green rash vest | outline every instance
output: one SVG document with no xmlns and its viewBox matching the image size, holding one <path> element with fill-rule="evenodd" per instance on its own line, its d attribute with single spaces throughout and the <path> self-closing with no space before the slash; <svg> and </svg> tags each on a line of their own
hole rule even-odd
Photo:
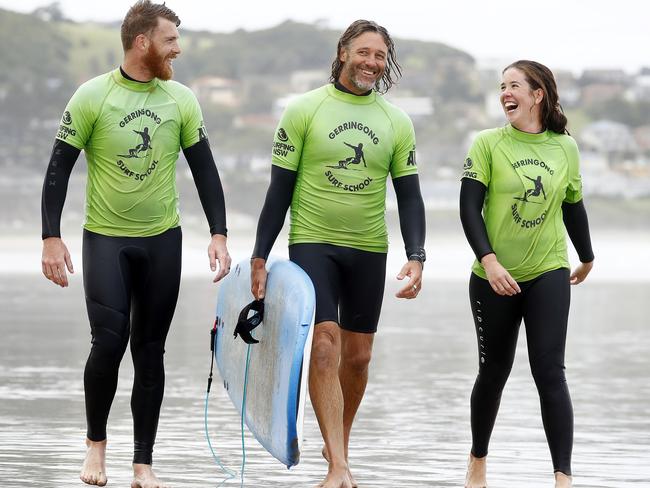
<svg viewBox="0 0 650 488">
<path fill-rule="evenodd" d="M 88 165 L 85 229 L 107 236 L 143 237 L 156 235 L 179 225 L 178 198 L 175 176 L 177 159 L 181 148 L 186 149 L 206 137 L 201 110 L 193 93 L 186 87 L 176 82 L 155 79 L 145 84 L 125 79 L 118 69 L 92 79 L 80 86 L 69 102 L 62 118 L 57 138 L 85 152 Z"/>
<path fill-rule="evenodd" d="M 567 255 L 566 233 L 562 217 L 562 202 L 575 203 L 582 199 L 582 187 L 579 169 L 579 152 L 575 141 L 572 137 L 547 131 L 537 134 L 524 133 L 509 125 L 480 132 L 472 144 L 465 162 L 462 177 L 479 181 L 487 187 L 483 215 L 489 240 L 499 261 L 516 281 L 528 281 L 550 270 L 570 267 Z M 486 278 L 485 269 L 476 260 L 471 270 L 480 277 Z"/>
<path fill-rule="evenodd" d="M 388 237 L 385 219 L 386 180 L 389 174 L 394 178 L 418 173 L 415 158 L 415 137 L 412 122 L 404 112 L 386 101 L 374 91 L 366 96 L 358 96 L 342 92 L 329 84 L 294 98 L 288 105 L 279 123 L 274 139 L 272 161 L 274 165 L 298 172 L 292 199 L 289 244 L 304 243 L 325 243 L 374 252 L 388 252 Z"/>
</svg>

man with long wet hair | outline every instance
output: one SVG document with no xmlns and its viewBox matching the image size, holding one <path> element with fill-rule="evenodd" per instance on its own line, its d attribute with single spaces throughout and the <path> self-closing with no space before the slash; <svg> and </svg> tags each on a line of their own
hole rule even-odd
<svg viewBox="0 0 650 488">
<path fill-rule="evenodd" d="M 42 200 L 43 240 L 42 271 L 48 279 L 62 287 L 69 285 L 66 270 L 73 272 L 71 257 L 61 237 L 60 221 L 70 174 L 81 149 L 85 151 L 88 164 L 88 179 L 83 244 L 83 281 L 92 337 L 92 347 L 85 367 L 84 382 L 87 428 L 87 455 L 79 478 L 87 484 L 103 486 L 107 483 L 105 461 L 107 420 L 116 389 L 120 362 L 130 341 L 135 374 L 131 401 L 134 429 L 133 488 L 160 488 L 164 486 L 151 469 L 152 455 L 164 387 L 164 346 L 178 296 L 181 266 L 181 233 L 178 210 L 178 194 L 175 184 L 176 161 L 182 148 L 188 162 L 210 227 L 211 239 L 208 250 L 211 269 L 218 272 L 213 281 L 219 281 L 229 271 L 230 259 L 226 246 L 226 222 L 223 190 L 207 139 L 200 108 L 195 97 L 188 88 L 171 80 L 173 73 L 172 62 L 180 53 L 178 27 L 180 20 L 167 6 L 141 0 L 131 7 L 120 28 L 125 57 L 120 67 L 81 85 L 66 107 L 56 139 L 44 183 Z"/>
<path fill-rule="evenodd" d="M 313 281 L 316 293 L 316 312 L 309 381 L 310 395 L 325 444 L 323 454 L 329 465 L 327 476 L 318 486 L 324 488 L 351 488 L 356 486 L 348 464 L 348 446 L 353 421 L 365 391 L 374 336 L 377 329 L 384 290 L 388 241 L 384 216 L 387 177 L 391 176 L 397 197 L 402 235 L 405 242 L 407 261 L 396 277 L 400 280 L 409 277 L 408 283 L 396 293 L 399 298 L 413 299 L 420 292 L 424 259 L 425 219 L 415 157 L 415 137 L 412 123 L 404 112 L 384 100 L 379 94 L 388 91 L 402 72 L 396 60 L 394 43 L 385 28 L 367 20 L 358 20 L 349 26 L 339 40 L 329 84 L 298 97 L 289 103 L 278 126 L 273 146 L 271 181 L 259 221 L 251 269 L 252 293 L 258 300 L 264 297 L 267 274 L 264 264 L 282 227 L 287 210 L 291 205 L 291 224 L 289 240 L 289 258 L 302 267 Z"/>
</svg>

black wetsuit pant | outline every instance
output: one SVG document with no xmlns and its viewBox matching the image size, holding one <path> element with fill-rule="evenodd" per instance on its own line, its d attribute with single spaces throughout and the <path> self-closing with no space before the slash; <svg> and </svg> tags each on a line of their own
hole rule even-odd
<svg viewBox="0 0 650 488">
<path fill-rule="evenodd" d="M 163 358 L 165 341 L 174 312 L 179 290 L 181 265 L 181 230 L 179 226 L 154 237 L 109 237 L 84 230 L 83 242 L 83 271 L 85 295 L 92 336 L 92 345 L 84 373 L 84 381 L 88 440 L 99 441 L 106 439 L 106 423 L 117 386 L 119 366 L 129 341 L 135 372 L 131 400 L 131 407 L 134 425 L 134 463 L 151 464 L 153 449 L 164 388 L 164 369 Z"/>
<path fill-rule="evenodd" d="M 570 475 L 573 438 L 573 410 L 565 375 L 564 358 L 570 297 L 569 270 L 564 268 L 547 272 L 530 281 L 519 283 L 522 292 L 514 296 L 500 296 L 493 291 L 488 281 L 473 274 L 470 279 L 469 291 L 479 347 L 479 371 L 471 396 L 472 455 L 482 457 L 488 454 L 488 445 L 499 407 L 502 391 L 509 376 L 515 355 L 519 327 L 523 318 L 526 328 L 527 344 L 530 366 L 540 398 L 542 419 L 551 454 L 554 470 Z"/>
</svg>

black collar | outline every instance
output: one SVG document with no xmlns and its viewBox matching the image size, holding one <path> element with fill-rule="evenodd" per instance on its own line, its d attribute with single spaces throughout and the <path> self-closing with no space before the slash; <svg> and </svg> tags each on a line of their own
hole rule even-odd
<svg viewBox="0 0 650 488">
<path fill-rule="evenodd" d="M 120 65 L 120 71 L 122 76 L 128 80 L 140 83 L 150 83 L 148 82 L 152 80 L 147 81 L 143 81 L 137 80 L 128 75 Z"/>
<path fill-rule="evenodd" d="M 371 94 L 372 93 L 372 89 L 360 95 L 353 92 L 347 88 L 342 84 L 338 81 L 337 80 L 334 84 L 335 88 L 339 90 L 340 91 L 351 94 L 357 96 L 367 96 Z"/>
</svg>

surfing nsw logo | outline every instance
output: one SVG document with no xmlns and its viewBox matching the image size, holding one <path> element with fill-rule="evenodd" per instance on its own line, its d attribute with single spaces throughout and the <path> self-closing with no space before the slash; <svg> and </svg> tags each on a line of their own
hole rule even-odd
<svg viewBox="0 0 650 488">
<path fill-rule="evenodd" d="M 67 127 L 72 124 L 72 117 L 69 111 L 65 111 L 62 117 L 57 134 L 57 138 L 65 141 L 69 136 L 76 137 L 76 130 L 72 127 Z"/>
<path fill-rule="evenodd" d="M 477 177 L 477 172 L 471 170 L 473 167 L 473 162 L 472 160 L 469 156 L 465 161 L 463 165 L 463 172 L 462 177 L 466 177 L 476 179 Z"/>
<path fill-rule="evenodd" d="M 279 128 L 276 135 L 279 142 L 274 140 L 272 151 L 274 155 L 282 157 L 287 157 L 289 153 L 295 152 L 295 147 L 288 143 L 289 139 L 287 133 L 283 128 Z"/>
<path fill-rule="evenodd" d="M 511 205 L 511 212 L 514 222 L 522 228 L 531 229 L 541 225 L 545 219 L 547 211 L 545 209 L 542 213 L 531 219 L 526 219 L 522 217 L 523 205 L 526 203 L 541 205 L 547 200 L 547 195 L 543 183 L 541 174 L 533 178 L 523 174 L 524 178 L 532 182 L 532 188 L 530 184 L 525 187 L 523 195 L 512 197 L 517 201 L 521 202 L 521 210 L 516 202 Z"/>
</svg>

